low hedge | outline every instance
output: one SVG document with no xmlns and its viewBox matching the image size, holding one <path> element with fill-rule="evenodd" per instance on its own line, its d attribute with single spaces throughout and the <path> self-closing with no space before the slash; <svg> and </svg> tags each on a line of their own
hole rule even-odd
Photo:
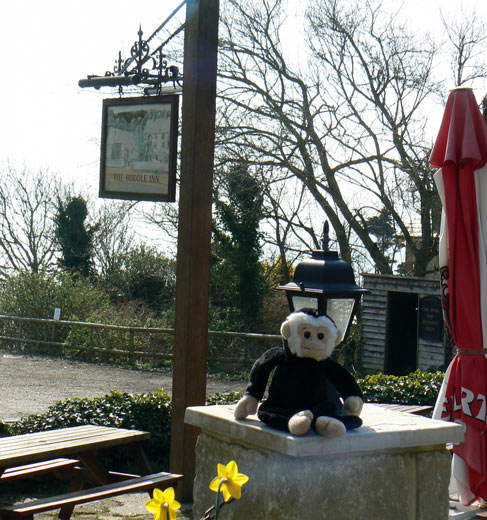
<svg viewBox="0 0 487 520">
<path fill-rule="evenodd" d="M 434 405 L 445 374 L 439 371 L 434 373 L 423 372 L 419 369 L 407 376 L 397 376 L 382 374 L 369 375 L 362 378 L 356 378 L 364 393 L 364 402 L 412 405 Z M 219 393 L 215 394 L 207 399 L 207 404 L 231 404 L 237 402 L 242 395 L 242 391 L 232 391 L 233 392 Z"/>
<path fill-rule="evenodd" d="M 144 394 L 130 394 L 113 391 L 109 394 L 103 397 L 79 399 L 77 398 L 61 401 L 50 407 L 46 413 L 38 415 L 31 415 L 9 425 L 3 425 L 3 435 L 13 435 L 89 424 L 142 430 L 151 432 L 151 438 L 146 447 L 147 456 L 152 463 L 154 471 L 161 471 L 168 468 L 171 415 L 171 399 L 168 393 L 163 390 Z M 104 460 L 111 468 L 121 471 L 131 471 L 135 469 L 130 462 L 132 457 L 127 457 L 121 449 L 108 449 L 103 451 Z"/>
<path fill-rule="evenodd" d="M 1 435 L 12 435 L 89 424 L 144 430 L 151 432 L 151 438 L 147 446 L 147 454 L 152 463 L 155 471 L 168 469 L 171 413 L 171 398 L 163 389 L 158 391 L 144 394 L 128 394 L 114 391 L 104 397 L 80 399 L 67 399 L 51 406 L 45 414 L 27 416 L 15 423 L 1 425 Z M 444 374 L 440 372 L 432 373 L 425 373 L 418 370 L 408 376 L 395 376 L 380 374 L 370 375 L 358 380 L 363 390 L 366 402 L 393 403 L 413 405 L 434 405 Z M 124 456 L 123 450 L 105 450 L 105 461 L 109 466 L 122 471 L 134 471 L 133 467 L 126 466 L 130 457 Z M 213 394 L 207 400 L 207 404 L 231 404 L 237 402 L 244 390 Z"/>
<path fill-rule="evenodd" d="M 437 397 L 444 377 L 444 373 L 439 371 L 433 373 L 423 372 L 419 369 L 407 376 L 397 376 L 381 374 L 368 375 L 358 381 L 364 393 L 364 401 L 374 403 L 380 403 L 412 405 L 434 405 Z"/>
</svg>

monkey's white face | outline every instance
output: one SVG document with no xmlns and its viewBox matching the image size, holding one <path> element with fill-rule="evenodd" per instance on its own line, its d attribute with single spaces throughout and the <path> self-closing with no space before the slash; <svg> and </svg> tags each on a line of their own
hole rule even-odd
<svg viewBox="0 0 487 520">
<path fill-rule="evenodd" d="M 304 313 L 298 312 L 290 315 L 281 327 L 281 334 L 288 340 L 288 344 L 290 351 L 299 357 L 304 357 L 313 359 L 320 361 L 330 357 L 336 345 L 338 332 L 336 327 L 332 321 L 326 316 L 313 317 Z"/>
<path fill-rule="evenodd" d="M 302 357 L 312 358 L 318 361 L 328 358 L 334 350 L 334 341 L 330 345 L 331 332 L 328 326 L 314 326 L 307 324 L 302 324 L 298 326 L 298 332 L 301 342 L 301 349 Z"/>
</svg>

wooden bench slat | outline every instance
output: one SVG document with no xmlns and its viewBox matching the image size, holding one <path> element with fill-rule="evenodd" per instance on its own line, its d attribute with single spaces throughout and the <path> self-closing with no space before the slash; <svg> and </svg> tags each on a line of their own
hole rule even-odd
<svg viewBox="0 0 487 520">
<path fill-rule="evenodd" d="M 148 439 L 150 435 L 145 432 L 140 432 L 134 431 L 132 435 L 126 430 L 118 431 L 112 428 L 112 431 L 93 432 L 89 434 L 79 435 L 75 432 L 71 432 L 69 435 L 63 430 L 59 430 L 59 435 L 46 436 L 42 437 L 35 434 L 30 438 L 26 436 L 17 436 L 0 439 L 0 455 L 9 454 L 14 450 L 21 450 L 26 449 L 30 451 L 37 449 L 44 451 L 53 447 L 62 449 L 66 446 L 69 447 L 75 444 L 76 446 L 88 444 L 95 446 L 98 444 L 103 445 L 109 442 L 123 440 L 127 443 L 136 440 L 143 440 Z"/>
<path fill-rule="evenodd" d="M 89 437 L 94 435 L 99 436 L 105 435 L 107 431 L 107 427 L 101 427 L 97 428 L 89 425 L 85 426 L 72 427 L 64 429 L 56 429 L 18 435 L 17 436 L 5 437 L 0 439 L 0 452 L 4 447 L 8 448 L 8 446 L 14 444 L 20 447 L 22 444 L 29 445 L 33 443 L 38 444 L 48 444 L 52 442 L 61 442 L 66 439 Z"/>
<path fill-rule="evenodd" d="M 62 469 L 73 468 L 79 464 L 79 460 L 75 459 L 61 458 L 29 464 L 11 468 L 7 468 L 0 477 L 0 482 L 24 478 L 30 476 L 44 474 L 42 473 L 54 472 Z"/>
<path fill-rule="evenodd" d="M 140 438 L 148 438 L 149 434 L 146 432 L 117 428 L 93 426 L 83 426 L 32 433 L 24 434 L 16 436 L 0 438 L 0 453 L 5 449 L 7 450 L 13 446 L 17 447 L 34 445 L 45 446 L 52 444 L 70 443 L 72 441 L 81 441 L 85 440 L 91 442 L 95 439 L 102 442 L 106 439 L 124 439 L 133 437 Z"/>
<path fill-rule="evenodd" d="M 150 433 L 141 431 L 92 426 L 81 426 L 72 428 L 27 434 L 0 439 L 0 466 L 20 465 L 38 460 L 44 460 L 48 458 L 56 458 L 75 455 L 79 452 L 88 449 L 93 452 L 98 449 L 144 441 L 150 438 Z"/>
<path fill-rule="evenodd" d="M 165 488 L 181 479 L 182 475 L 162 472 L 93 488 L 72 493 L 45 498 L 25 503 L 4 506 L 0 507 L 2 518 L 12 518 L 32 515 L 38 513 L 61 508 L 66 506 L 75 505 L 91 502 L 119 495 L 133 492 L 153 489 L 161 485 Z"/>
</svg>

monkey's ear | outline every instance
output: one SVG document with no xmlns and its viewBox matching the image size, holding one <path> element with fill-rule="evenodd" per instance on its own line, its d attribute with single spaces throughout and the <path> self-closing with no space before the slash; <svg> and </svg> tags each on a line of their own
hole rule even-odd
<svg viewBox="0 0 487 520">
<path fill-rule="evenodd" d="M 290 336 L 291 335 L 291 331 L 290 322 L 287 320 L 282 323 L 280 331 L 282 336 L 287 340 Z"/>
</svg>

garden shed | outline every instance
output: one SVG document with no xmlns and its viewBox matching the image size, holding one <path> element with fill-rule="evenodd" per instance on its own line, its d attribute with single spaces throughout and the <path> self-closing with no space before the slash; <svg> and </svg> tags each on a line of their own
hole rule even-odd
<svg viewBox="0 0 487 520">
<path fill-rule="evenodd" d="M 439 278 L 421 278 L 371 274 L 362 274 L 363 287 L 371 291 L 363 297 L 362 318 L 362 361 L 364 370 L 368 373 L 380 372 L 397 375 L 405 375 L 418 368 L 425 371 L 443 368 L 448 361 L 444 341 L 444 330 L 441 303 Z"/>
</svg>

